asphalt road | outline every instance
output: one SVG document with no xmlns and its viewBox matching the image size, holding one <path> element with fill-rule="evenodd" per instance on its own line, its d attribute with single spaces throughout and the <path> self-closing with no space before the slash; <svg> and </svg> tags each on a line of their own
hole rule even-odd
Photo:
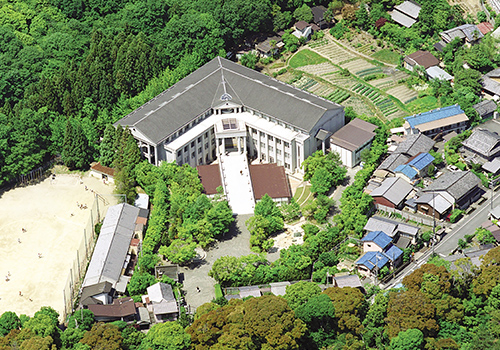
<svg viewBox="0 0 500 350">
<path fill-rule="evenodd" d="M 427 262 L 427 261 L 433 252 L 437 253 L 442 256 L 448 256 L 451 252 L 457 248 L 459 239 L 463 239 L 466 234 L 473 234 L 478 227 L 480 227 L 483 222 L 487 220 L 491 203 L 490 198 L 469 215 L 464 218 L 454 226 L 451 232 L 449 233 L 439 242 L 432 248 L 426 251 L 417 261 L 413 262 L 408 266 L 386 285 L 381 287 L 388 289 L 392 288 L 402 282 L 403 278 Z M 493 209 L 499 202 L 500 192 L 493 195 Z M 488 191 L 488 196 L 492 191 Z"/>
</svg>

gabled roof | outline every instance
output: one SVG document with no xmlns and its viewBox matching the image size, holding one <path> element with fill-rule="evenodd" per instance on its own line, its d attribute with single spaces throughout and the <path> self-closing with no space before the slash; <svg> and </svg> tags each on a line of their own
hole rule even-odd
<svg viewBox="0 0 500 350">
<path fill-rule="evenodd" d="M 418 198 L 415 202 L 419 204 L 424 204 L 428 205 L 436 210 L 439 214 L 443 214 L 453 206 L 453 204 L 448 201 L 441 195 L 437 193 L 424 193 L 423 195 Z"/>
<path fill-rule="evenodd" d="M 404 118 L 412 128 L 419 128 L 423 124 L 425 124 L 439 120 L 459 115 L 464 114 L 464 112 L 459 105 L 453 105 L 441 108 L 440 108 L 419 114 L 414 115 Z"/>
<path fill-rule="evenodd" d="M 482 167 L 482 168 L 487 171 L 491 173 L 496 174 L 500 169 L 500 158 L 496 157 L 498 158 L 494 158 L 492 161 L 484 163 Z"/>
<path fill-rule="evenodd" d="M 482 118 L 484 116 L 493 112 L 497 109 L 497 107 L 496 103 L 492 100 L 484 100 L 479 103 L 472 106 Z"/>
<path fill-rule="evenodd" d="M 401 142 L 398 146 L 394 152 L 395 154 L 402 153 L 412 157 L 422 152 L 428 152 L 434 147 L 435 143 L 432 139 L 423 134 L 411 134 L 406 137 L 405 141 Z"/>
<path fill-rule="evenodd" d="M 389 262 L 389 258 L 384 254 L 379 252 L 375 252 L 371 251 L 364 254 L 361 258 L 356 261 L 356 265 L 362 265 L 366 267 L 371 271 L 372 270 L 377 266 L 378 270 L 382 268 Z"/>
<path fill-rule="evenodd" d="M 464 146 L 481 155 L 485 157 L 490 157 L 500 152 L 500 136 L 488 130 L 479 128 L 474 130 L 472 134 L 465 140 L 462 143 Z"/>
<path fill-rule="evenodd" d="M 391 244 L 392 240 L 388 235 L 381 231 L 373 231 L 371 232 L 370 232 L 361 239 L 362 242 L 373 242 L 383 250 L 388 246 Z"/>
<path fill-rule="evenodd" d="M 231 102 L 251 108 L 305 131 L 310 132 L 328 110 L 339 109 L 344 107 L 284 83 L 251 69 L 217 56 L 212 60 L 139 108 L 127 115 L 116 123 L 124 126 L 128 126 L 134 131 L 141 134 L 154 144 L 158 144 L 178 130 L 189 124 L 199 116 L 222 102 L 220 97 L 230 95 Z"/>
<path fill-rule="evenodd" d="M 353 152 L 355 151 L 368 142 L 374 138 L 375 134 L 374 130 L 378 127 L 377 126 L 365 121 L 358 118 L 356 118 L 344 126 L 332 135 L 331 139 L 331 143 L 348 150 Z"/>
<path fill-rule="evenodd" d="M 405 175 L 408 179 L 413 180 L 418 174 L 418 172 L 410 166 L 406 164 L 405 164 L 397 167 L 394 172 L 397 173 L 401 173 Z"/>
<path fill-rule="evenodd" d="M 458 171 L 456 172 L 449 172 L 444 174 L 435 180 L 430 185 L 423 189 L 424 192 L 439 191 L 444 191 L 448 193 L 457 201 L 458 201 L 466 194 L 472 189 L 479 185 L 481 182 L 479 178 L 476 175 L 469 171 Z"/>
<path fill-rule="evenodd" d="M 441 68 L 437 66 L 433 66 L 426 69 L 426 72 L 430 79 L 435 79 L 449 81 L 453 79 L 453 76 L 451 75 Z"/>
<path fill-rule="evenodd" d="M 406 163 L 409 159 L 409 157 L 401 153 L 393 153 L 388 156 L 380 165 L 377 169 L 378 170 L 387 170 L 393 172 L 394 172 L 397 167 Z"/>
<path fill-rule="evenodd" d="M 439 64 L 439 60 L 433 55 L 431 53 L 427 51 L 420 50 L 410 55 L 409 55 L 404 58 L 404 61 L 413 66 L 416 65 L 422 66 L 426 69 L 433 66 L 437 66 Z"/>
<path fill-rule="evenodd" d="M 122 270 L 134 232 L 139 211 L 139 208 L 124 203 L 113 206 L 109 207 L 96 243 L 92 257 L 87 270 L 83 284 L 84 287 L 106 281 L 110 282 L 114 286 L 119 282 Z"/>
<path fill-rule="evenodd" d="M 429 165 L 433 162 L 435 158 L 430 154 L 426 152 L 422 152 L 414 157 L 414 158 L 407 163 L 410 166 L 420 171 Z"/>
<path fill-rule="evenodd" d="M 379 217 L 374 216 L 374 217 L 369 218 L 366 225 L 365 225 L 363 229 L 367 231 L 381 231 L 388 235 L 389 237 L 393 237 L 396 232 L 396 229 L 398 225 L 398 223 L 394 221 L 385 218 Z"/>
<path fill-rule="evenodd" d="M 381 186 L 373 190 L 370 194 L 373 197 L 382 197 L 386 199 L 392 203 L 396 205 L 400 204 L 405 198 L 413 189 L 412 185 L 400 178 L 394 177 L 390 177 L 392 178 L 387 178 L 382 182 Z"/>
</svg>

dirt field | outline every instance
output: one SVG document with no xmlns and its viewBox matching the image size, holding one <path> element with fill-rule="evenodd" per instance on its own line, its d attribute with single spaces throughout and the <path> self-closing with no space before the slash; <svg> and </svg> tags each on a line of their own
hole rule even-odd
<svg viewBox="0 0 500 350">
<path fill-rule="evenodd" d="M 82 185 L 77 175 L 57 175 L 55 180 L 47 179 L 39 184 L 11 190 L 0 194 L 0 230 L 3 239 L 0 248 L 0 314 L 6 311 L 14 311 L 18 314 L 25 314 L 31 316 L 43 306 L 51 306 L 62 315 L 64 307 L 63 290 L 71 267 L 76 257 L 76 252 L 84 236 L 83 229 L 89 221 L 90 209 L 78 209 L 77 202 L 90 207 L 95 199 L 90 189 L 102 194 L 108 202 L 115 202 L 111 196 L 113 185 L 107 185 L 95 178 L 84 176 Z M 9 282 L 6 280 L 10 272 Z M 85 191 L 85 184 L 89 190 Z"/>
</svg>

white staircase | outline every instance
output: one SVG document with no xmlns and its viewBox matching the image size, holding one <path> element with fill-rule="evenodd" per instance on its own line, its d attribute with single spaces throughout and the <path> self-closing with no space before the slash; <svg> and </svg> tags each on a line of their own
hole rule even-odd
<svg viewBox="0 0 500 350">
<path fill-rule="evenodd" d="M 234 214 L 252 214 L 254 210 L 255 202 L 248 164 L 247 157 L 245 154 L 239 154 L 235 152 L 219 155 L 219 163 L 224 190 L 230 206 Z"/>
</svg>

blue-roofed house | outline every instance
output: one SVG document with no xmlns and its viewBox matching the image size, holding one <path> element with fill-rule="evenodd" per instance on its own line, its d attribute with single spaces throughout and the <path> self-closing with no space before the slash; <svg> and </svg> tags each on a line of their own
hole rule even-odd
<svg viewBox="0 0 500 350">
<path fill-rule="evenodd" d="M 388 236 L 388 235 L 381 231 L 371 231 L 364 237 L 360 240 L 363 242 L 363 252 L 374 251 L 383 252 L 392 242 L 392 238 Z"/>
<path fill-rule="evenodd" d="M 469 119 L 459 105 L 454 105 L 436 109 L 427 112 L 421 113 L 404 118 L 405 122 L 403 126 L 405 135 L 417 134 L 420 133 L 432 138 L 437 137 L 441 137 L 453 131 L 460 133 L 466 129 Z"/>
</svg>

